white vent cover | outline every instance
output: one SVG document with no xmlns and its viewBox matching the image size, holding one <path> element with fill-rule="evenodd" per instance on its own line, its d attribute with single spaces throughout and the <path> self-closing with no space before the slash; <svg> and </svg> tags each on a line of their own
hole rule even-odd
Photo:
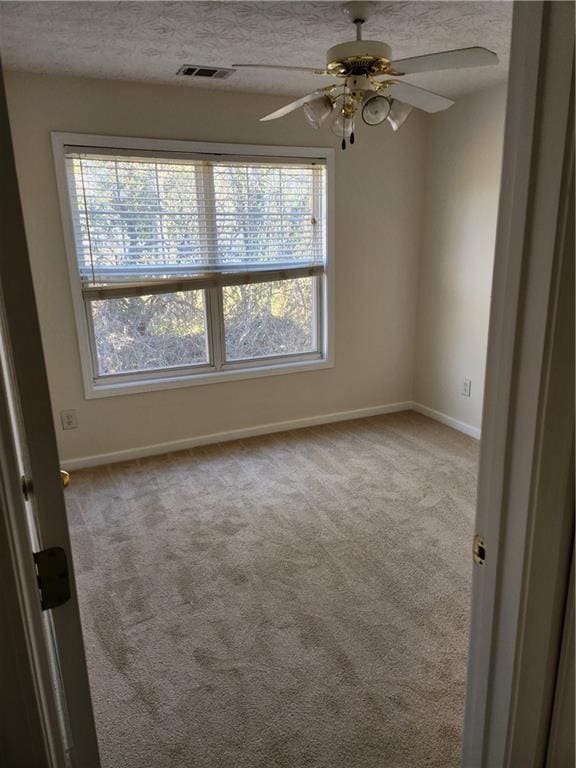
<svg viewBox="0 0 576 768">
<path fill-rule="evenodd" d="M 178 75 L 190 77 L 194 77 L 216 79 L 223 79 L 227 78 L 237 70 L 230 68 L 218 68 L 206 66 L 184 64 L 177 72 Z"/>
</svg>

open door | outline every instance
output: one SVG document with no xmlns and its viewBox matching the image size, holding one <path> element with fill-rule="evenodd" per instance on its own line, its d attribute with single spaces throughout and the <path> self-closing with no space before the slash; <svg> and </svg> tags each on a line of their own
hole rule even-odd
<svg viewBox="0 0 576 768">
<path fill-rule="evenodd" d="M 0 387 L 0 484 L 3 521 L 2 532 L 6 531 L 6 550 L 11 558 L 26 639 L 26 655 L 30 660 L 30 689 L 34 694 L 43 746 L 33 764 L 58 768 L 98 768 L 100 764 L 87 673 L 63 492 L 48 388 L 12 148 L 4 83 L 0 76 L 0 176 L 2 183 L 0 234 L 0 349 L 1 366 Z M 32 762 L 22 762 L 24 751 L 9 765 L 31 768 Z"/>
</svg>

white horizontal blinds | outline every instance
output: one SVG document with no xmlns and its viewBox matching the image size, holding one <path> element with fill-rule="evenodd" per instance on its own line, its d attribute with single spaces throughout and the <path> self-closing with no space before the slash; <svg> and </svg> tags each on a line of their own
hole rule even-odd
<svg viewBox="0 0 576 768">
<path fill-rule="evenodd" d="M 202 266 L 206 259 L 202 240 L 200 223 L 202 212 L 197 192 L 197 177 L 200 169 L 197 163 L 162 163 L 154 159 L 71 154 L 66 159 L 71 197 L 77 256 L 82 283 L 103 283 L 174 274 L 184 275 L 193 267 Z"/>
<path fill-rule="evenodd" d="M 217 259 L 221 267 L 240 265 L 255 268 L 270 265 L 280 266 L 324 263 L 323 241 L 320 235 L 322 227 L 320 200 L 323 190 L 323 169 L 318 166 L 305 167 L 301 165 L 287 166 L 232 164 L 217 163 L 212 165 L 214 196 L 214 207 Z"/>
<path fill-rule="evenodd" d="M 257 158 L 241 161 L 205 160 L 144 155 L 140 156 L 113 155 L 69 150 L 66 160 L 79 270 L 84 287 L 171 279 L 192 278 L 215 273 L 289 270 L 323 266 L 325 260 L 325 167 L 319 163 L 259 162 Z"/>
</svg>

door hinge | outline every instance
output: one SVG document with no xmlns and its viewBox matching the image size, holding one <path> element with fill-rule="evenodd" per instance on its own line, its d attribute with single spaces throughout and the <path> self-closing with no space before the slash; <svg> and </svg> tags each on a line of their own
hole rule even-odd
<svg viewBox="0 0 576 768">
<path fill-rule="evenodd" d="M 70 587 L 68 566 L 66 554 L 62 547 L 52 547 L 33 553 L 36 568 L 37 582 L 41 597 L 41 604 L 42 610 L 48 610 L 62 605 L 70 599 Z"/>
<path fill-rule="evenodd" d="M 485 563 L 486 552 L 486 548 L 484 539 L 479 534 L 475 534 L 473 541 L 473 558 L 475 563 L 481 565 Z"/>
</svg>

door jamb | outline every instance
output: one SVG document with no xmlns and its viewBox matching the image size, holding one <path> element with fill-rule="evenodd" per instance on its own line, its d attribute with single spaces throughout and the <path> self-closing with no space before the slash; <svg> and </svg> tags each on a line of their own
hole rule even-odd
<svg viewBox="0 0 576 768">
<path fill-rule="evenodd" d="M 20 468 L 12 432 L 9 402 L 2 375 L 0 378 L 0 559 L 2 571 L 7 570 L 3 580 L 3 620 L 11 630 L 2 645 L 3 663 L 7 665 L 5 683 L 1 690 L 6 705 L 3 727 L 10 728 L 3 750 L 6 760 L 21 760 L 23 755 L 10 755 L 18 742 L 25 745 L 27 760 L 34 760 L 34 768 L 54 768 L 66 765 L 66 761 L 57 703 L 52 684 L 51 668 L 32 555 L 33 548 L 27 525 L 24 500 L 20 483 Z M 8 679 L 18 686 L 18 691 L 12 690 Z"/>
<path fill-rule="evenodd" d="M 573 191 L 573 76 L 574 24 L 572 3 L 515 2 L 501 192 L 497 233 L 480 462 L 476 532 L 486 540 L 486 564 L 474 567 L 469 666 L 462 766 L 473 768 L 520 766 L 530 768 L 542 765 L 548 735 L 554 662 L 557 653 L 568 574 L 571 516 L 567 485 L 573 472 L 573 367 L 552 365 L 560 334 L 567 329 L 566 292 L 561 296 L 563 283 L 573 278 L 573 254 L 570 250 L 570 183 Z M 543 609 L 540 624 L 535 624 L 536 606 Z M 563 419 L 557 414 L 561 404 L 568 405 Z M 557 466 L 550 470 L 550 451 Z M 549 431 L 554 420 L 554 440 Z"/>
<path fill-rule="evenodd" d="M 575 601 L 574 568 L 574 551 L 573 549 L 568 597 L 566 603 L 561 652 L 556 678 L 556 684 L 551 728 L 546 761 L 546 768 L 559 768 L 575 764 L 575 703 L 574 699 L 575 663 L 574 649 L 575 643 Z"/>
</svg>

